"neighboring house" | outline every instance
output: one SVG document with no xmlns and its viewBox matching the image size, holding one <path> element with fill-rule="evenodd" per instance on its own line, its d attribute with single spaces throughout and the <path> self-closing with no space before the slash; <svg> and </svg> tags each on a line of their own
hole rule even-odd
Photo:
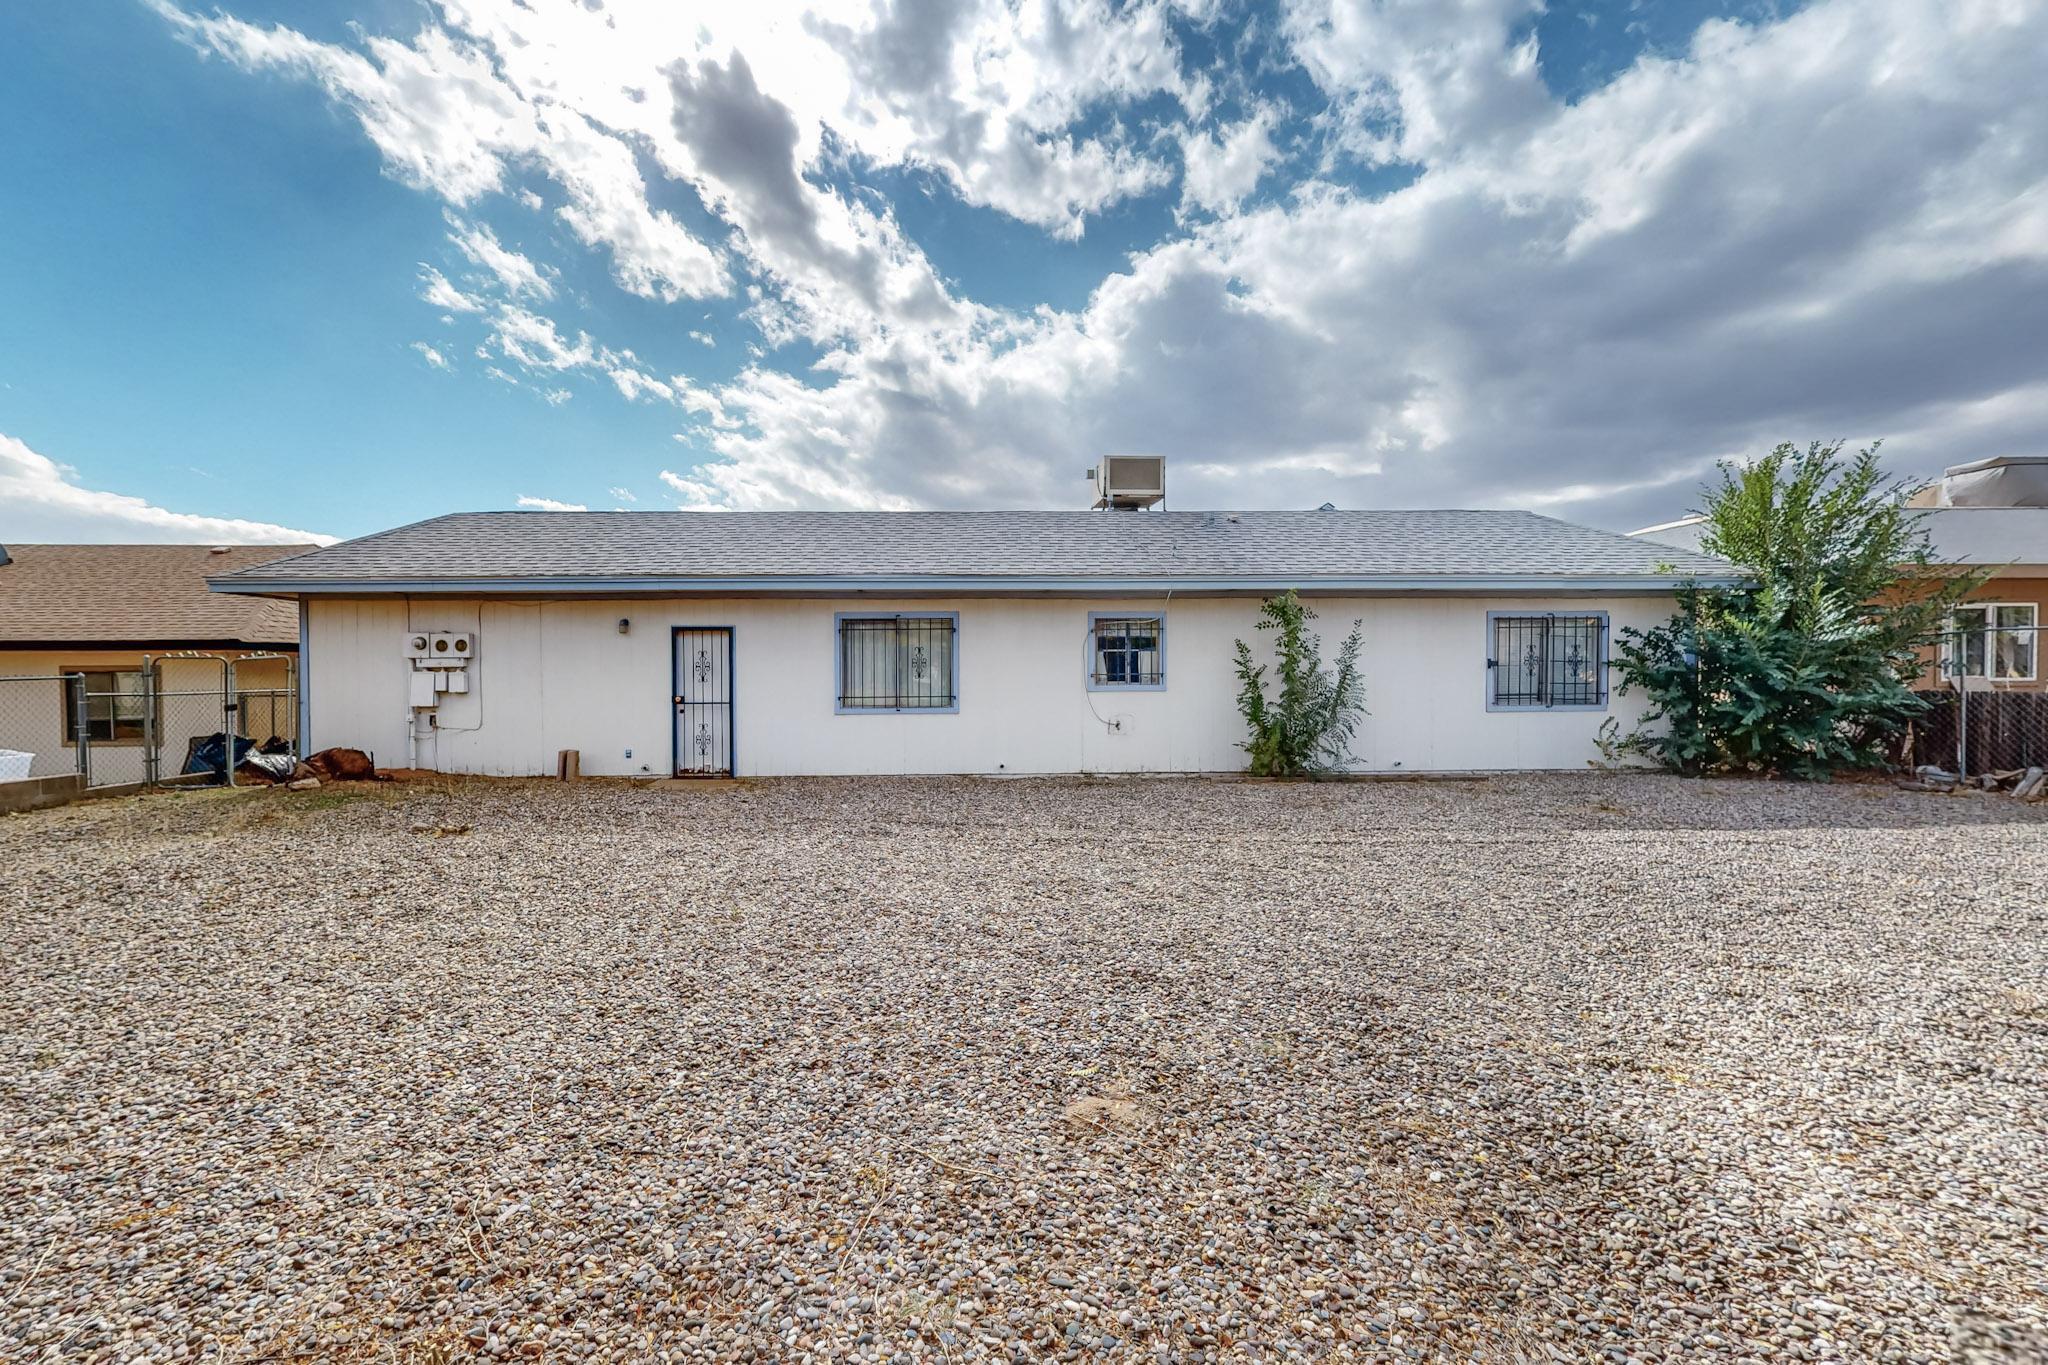
<svg viewBox="0 0 2048 1365">
<path fill-rule="evenodd" d="M 207 575 L 252 567 L 314 546 L 95 545 L 13 544 L 0 549 L 0 748 L 35 755 L 30 775 L 41 777 L 76 771 L 79 728 L 83 726 L 93 760 L 94 782 L 138 781 L 143 777 L 144 661 L 162 660 L 156 718 L 167 761 L 182 763 L 187 738 L 221 730 L 224 659 L 249 659 L 235 668 L 236 689 L 248 694 L 240 729 L 258 740 L 297 731 L 288 691 L 298 640 L 296 611 L 288 604 L 209 593 Z M 74 676 L 72 682 L 7 681 Z"/>
<path fill-rule="evenodd" d="M 578 749 L 584 774 L 832 774 L 1234 771 L 1244 768 L 1232 642 L 1244 638 L 1265 658 L 1270 635 L 1255 628 L 1261 598 L 1297 588 L 1317 613 L 1327 648 L 1362 619 L 1367 716 L 1354 747 L 1362 770 L 1576 769 L 1597 756 L 1596 733 L 1611 714 L 1627 725 L 1638 711 L 1611 698 L 1607 654 L 1615 630 L 1664 620 L 1681 577 L 1726 578 L 1728 565 L 1519 511 L 1156 512 L 1109 511 L 475 513 L 442 517 L 212 579 L 216 591 L 297 599 L 305 615 L 309 745 L 369 749 L 380 764 L 499 775 L 553 773 L 559 750 Z"/>
<path fill-rule="evenodd" d="M 2039 629 L 2048 615 L 2048 457 L 2001 457 L 1953 467 L 1914 499 L 1937 560 L 1990 569 L 1990 577 L 1953 619 L 1954 633 L 1946 649 L 1927 651 L 1929 669 L 1921 684 L 1930 688 L 1960 677 L 1967 686 L 2003 690 L 2042 690 L 2048 683 L 2040 658 Z M 1704 518 L 1693 516 L 1631 532 L 1634 537 L 1692 552 L 1699 551 Z"/>
</svg>

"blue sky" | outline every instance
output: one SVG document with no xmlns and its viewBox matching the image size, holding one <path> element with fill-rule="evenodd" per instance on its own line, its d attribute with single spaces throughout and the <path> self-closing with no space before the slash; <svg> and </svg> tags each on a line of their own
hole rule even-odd
<svg viewBox="0 0 2048 1365">
<path fill-rule="evenodd" d="M 2040 7 L 1829 0 L 1814 4 L 1359 0 L 886 4 L 764 14 L 560 0 L 318 5 L 232 0 L 221 8 L 101 1 L 17 9 L 0 44 L 0 484 L 0 539 L 244 539 L 363 533 L 450 510 L 487 507 L 1081 506 L 1081 470 L 1112 450 L 1166 454 L 1177 506 L 1520 506 L 1623 528 L 1683 511 L 1710 464 L 1785 440 L 1882 438 L 1902 473 L 2047 445 L 2048 109 L 2025 55 L 2048 46 Z"/>
</svg>

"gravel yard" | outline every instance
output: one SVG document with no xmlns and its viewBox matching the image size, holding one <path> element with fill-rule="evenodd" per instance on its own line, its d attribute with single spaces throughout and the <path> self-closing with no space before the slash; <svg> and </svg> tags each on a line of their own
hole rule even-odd
<svg viewBox="0 0 2048 1365">
<path fill-rule="evenodd" d="M 431 781 L 285 792 L 165 794 L 0 819 L 0 1358 L 469 1360 L 1158 1358 L 1951 1360 L 2041 1359 L 2048 1306 L 2048 820 L 2005 799 L 1591 774 L 1450 782 L 1301 786 L 1171 781 L 816 781 L 700 786 Z"/>
</svg>

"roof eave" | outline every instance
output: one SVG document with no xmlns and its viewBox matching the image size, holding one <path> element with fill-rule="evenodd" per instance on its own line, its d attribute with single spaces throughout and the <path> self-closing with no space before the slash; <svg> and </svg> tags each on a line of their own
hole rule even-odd
<svg viewBox="0 0 2048 1365">
<path fill-rule="evenodd" d="M 1608 574 L 1261 576 L 1110 576 L 904 575 L 588 576 L 365 578 L 226 577 L 207 580 L 212 591 L 240 595 L 289 596 L 437 595 L 694 596 L 729 594 L 894 594 L 969 593 L 1034 595 L 1055 594 L 1272 593 L 1292 588 L 1306 594 L 1418 592 L 1468 593 L 1509 592 L 1668 593 L 1682 586 L 1736 586 L 1746 580 L 1737 573 L 1707 574 Z"/>
<path fill-rule="evenodd" d="M 151 638 L 127 637 L 101 639 L 72 637 L 33 639 L 0 639 L 0 652 L 38 651 L 45 652 L 70 650 L 138 652 L 187 651 L 296 651 L 299 642 L 295 636 L 264 639 L 248 639 L 224 637 L 171 636 Z"/>
</svg>

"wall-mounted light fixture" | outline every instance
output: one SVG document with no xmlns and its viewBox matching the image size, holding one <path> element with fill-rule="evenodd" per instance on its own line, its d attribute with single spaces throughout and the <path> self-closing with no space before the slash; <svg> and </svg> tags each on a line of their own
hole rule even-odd
<svg viewBox="0 0 2048 1365">
<path fill-rule="evenodd" d="M 620 618 L 617 627 L 619 634 L 623 636 L 629 634 L 630 622 L 629 618 Z"/>
</svg>

